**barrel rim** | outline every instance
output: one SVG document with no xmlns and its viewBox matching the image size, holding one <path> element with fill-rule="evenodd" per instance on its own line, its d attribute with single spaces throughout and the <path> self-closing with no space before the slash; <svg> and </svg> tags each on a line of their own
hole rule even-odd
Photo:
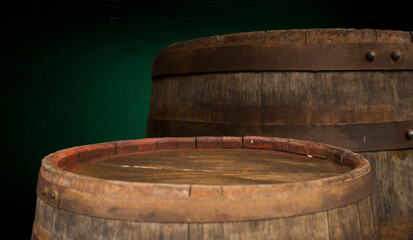
<svg viewBox="0 0 413 240">
<path fill-rule="evenodd" d="M 364 174 L 370 172 L 370 165 L 366 159 L 360 155 L 349 150 L 327 144 L 308 141 L 273 137 L 248 136 L 240 137 L 225 136 L 224 138 L 233 138 L 242 142 L 242 146 L 232 147 L 227 147 L 222 149 L 240 149 L 238 148 L 272 150 L 301 155 L 308 155 L 345 165 L 352 168 L 352 170 L 343 174 L 322 179 L 328 179 L 328 184 L 333 184 L 334 178 L 341 177 L 349 177 L 353 180 L 353 175 Z M 84 151 L 92 153 L 83 157 L 78 155 L 78 161 L 85 161 L 94 158 L 106 156 L 127 154 L 133 152 L 121 152 L 118 154 L 115 151 L 116 145 L 121 145 L 126 143 L 139 145 L 141 142 L 145 144 L 149 143 L 154 145 L 152 149 L 137 152 L 147 152 L 167 150 L 193 150 L 200 149 L 195 146 L 197 140 L 212 139 L 220 142 L 220 137 L 209 136 L 197 137 L 169 137 L 147 138 L 135 140 L 118 141 L 112 142 L 84 145 L 60 150 L 45 157 L 42 161 L 42 168 L 51 170 L 57 173 L 80 179 L 86 179 L 95 180 L 100 178 L 91 177 L 75 174 L 64 170 L 65 167 L 60 164 L 75 164 L 65 162 L 66 159 Z M 121 181 L 122 180 L 103 180 L 106 182 L 121 184 L 127 184 L 155 186 L 161 186 L 192 185 L 190 184 L 146 183 Z M 175 149 L 168 149 L 169 146 L 159 148 L 159 143 L 166 142 L 170 145 L 177 143 L 181 143 L 190 142 L 194 144 L 193 148 L 179 147 Z M 247 186 L 260 186 L 271 187 L 276 186 L 301 185 L 302 181 L 297 183 L 260 184 L 254 185 L 231 185 L 245 188 Z M 111 152 L 106 153 L 101 151 L 102 146 L 113 148 Z M 343 162 L 342 159 L 343 154 L 350 156 L 349 161 Z M 318 180 L 310 180 L 305 182 L 318 183 Z M 331 152 L 341 155 L 333 156 Z M 204 185 L 207 186 L 222 186 L 220 185 Z M 259 141 L 253 143 L 247 141 Z M 316 152 L 317 150 L 322 152 Z"/>
<path fill-rule="evenodd" d="M 92 216 L 119 219 L 150 221 L 181 222 L 211 222 L 231 220 L 236 221 L 273 218 L 284 216 L 293 216 L 347 205 L 360 200 L 370 195 L 374 190 L 374 182 L 369 162 L 359 155 L 348 150 L 325 144 L 272 137 L 244 136 L 246 137 L 207 137 L 161 138 L 130 140 L 88 145 L 61 150 L 46 156 L 42 161 L 37 188 L 37 195 L 43 201 L 57 208 Z M 213 143 L 215 147 L 226 149 L 248 149 L 281 151 L 304 155 L 310 155 L 349 166 L 354 169 L 348 172 L 331 177 L 307 181 L 292 183 L 249 185 L 203 185 L 129 182 L 123 181 L 107 180 L 74 174 L 64 170 L 64 166 L 91 158 L 139 152 L 177 150 L 196 150 L 202 143 Z"/>
<path fill-rule="evenodd" d="M 188 50 L 220 46 L 243 45 L 247 42 L 270 41 L 266 43 L 284 43 L 286 42 L 285 38 L 294 38 L 294 42 L 299 43 L 324 43 L 339 42 L 346 43 L 373 42 L 384 43 L 388 42 L 399 43 L 413 43 L 412 33 L 408 31 L 389 29 L 380 29 L 364 28 L 360 29 L 352 28 L 310 28 L 306 29 L 283 29 L 256 31 L 252 31 L 231 33 L 209 36 L 195 38 L 184 41 L 171 44 L 160 50 L 158 54 Z M 336 34 L 341 37 L 333 40 L 326 35 Z"/>
</svg>

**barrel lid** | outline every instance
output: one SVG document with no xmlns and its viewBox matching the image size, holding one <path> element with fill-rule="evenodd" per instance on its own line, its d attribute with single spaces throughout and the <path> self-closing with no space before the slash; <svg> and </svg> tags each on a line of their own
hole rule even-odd
<svg viewBox="0 0 413 240">
<path fill-rule="evenodd" d="M 256 71 L 322 71 L 367 70 L 402 70 L 413 69 L 413 57 L 412 36 L 411 32 L 390 30 L 372 29 L 295 29 L 291 30 L 277 30 L 230 34 L 189 40 L 185 42 L 173 44 L 160 51 L 154 59 L 152 67 L 152 78 L 170 75 L 223 72 Z"/>
<path fill-rule="evenodd" d="M 37 187 L 37 195 L 44 202 L 55 207 L 69 211 L 90 216 L 137 221 L 188 222 L 209 222 L 255 220 L 297 215 L 324 210 L 356 202 L 370 195 L 374 190 L 374 181 L 368 161 L 358 155 L 347 150 L 324 144 L 278 138 L 245 136 L 247 137 L 201 137 L 179 138 L 163 138 L 132 140 L 89 145 L 62 150 L 52 154 L 43 159 Z M 339 172 L 313 179 L 303 179 L 278 183 L 273 179 L 268 182 L 256 182 L 252 179 L 244 184 L 243 180 L 237 183 L 230 179 L 229 184 L 219 184 L 214 180 L 212 185 L 201 181 L 193 183 L 184 182 L 178 183 L 151 182 L 147 177 L 145 181 L 114 180 L 74 173 L 87 162 L 91 163 L 103 160 L 116 160 L 120 161 L 142 155 L 175 154 L 175 160 L 178 153 L 191 153 L 199 154 L 240 153 L 250 154 L 254 157 L 259 156 L 267 160 L 274 156 L 280 161 L 292 161 L 315 161 L 309 165 L 327 160 L 325 165 L 342 165 Z M 244 166 L 238 163 L 231 167 L 241 169 L 249 164 L 241 161 Z M 208 163 L 199 162 L 205 166 L 197 169 L 207 169 Z M 117 166 L 123 166 L 118 161 Z M 264 166 L 257 164 L 256 168 Z M 264 159 L 258 159 L 262 163 Z"/>
<path fill-rule="evenodd" d="M 69 166 L 65 169 L 76 174 L 111 180 L 119 180 L 131 182 L 178 184 L 225 185 L 237 185 L 270 184 L 300 182 L 339 175 L 350 171 L 352 168 L 333 162 L 327 161 L 314 157 L 269 150 L 253 149 L 199 149 L 166 150 L 153 152 L 138 152 L 129 154 L 100 157 Z"/>
</svg>

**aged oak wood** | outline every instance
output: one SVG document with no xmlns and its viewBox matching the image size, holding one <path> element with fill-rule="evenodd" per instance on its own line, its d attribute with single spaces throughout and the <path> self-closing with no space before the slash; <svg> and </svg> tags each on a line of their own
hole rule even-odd
<svg viewBox="0 0 413 240">
<path fill-rule="evenodd" d="M 409 239 L 413 237 L 413 218 L 405 214 L 412 212 L 413 206 L 412 196 L 413 182 L 412 178 L 413 160 L 413 149 L 406 149 L 404 150 L 382 151 L 361 153 L 365 158 L 369 159 L 374 173 L 375 173 L 376 185 L 377 206 L 379 217 L 382 221 L 381 224 L 382 234 L 384 239 Z"/>
<path fill-rule="evenodd" d="M 325 144 L 278 138 L 246 136 L 242 137 L 212 137 L 160 138 L 120 141 L 75 147 L 52 153 L 43 159 L 36 191 L 38 196 L 32 238 L 37 239 L 328 239 L 381 239 L 375 205 L 374 180 L 369 162 L 359 155 L 344 149 Z"/>
<path fill-rule="evenodd" d="M 154 59 L 152 77 L 153 83 L 149 118 L 147 128 L 147 137 L 165 137 L 218 136 L 226 135 L 237 136 L 253 135 L 283 137 L 331 144 L 362 153 L 371 162 L 376 179 L 377 212 L 383 231 L 390 228 L 391 234 L 383 234 L 384 237 L 402 234 L 406 240 L 413 235 L 413 207 L 412 203 L 413 189 L 413 140 L 406 136 L 407 129 L 413 129 L 413 70 L 413 48 L 411 32 L 373 29 L 298 29 L 254 32 L 224 35 L 190 40 L 164 48 Z M 372 61 L 365 57 L 370 50 L 375 52 L 375 57 Z M 401 52 L 401 58 L 396 60 L 391 56 L 395 50 Z M 289 54 L 282 49 L 291 49 Z"/>
<path fill-rule="evenodd" d="M 320 178 L 335 176 L 350 171 L 347 167 L 315 158 L 278 153 L 271 151 L 265 152 L 245 149 L 233 150 L 202 149 L 198 151 L 173 151 L 145 154 L 134 154 L 97 158 L 92 163 L 86 162 L 78 166 L 66 168 L 67 170 L 82 175 L 111 180 L 118 180 L 134 182 L 213 185 L 264 184 L 287 183 L 314 180 Z"/>
</svg>

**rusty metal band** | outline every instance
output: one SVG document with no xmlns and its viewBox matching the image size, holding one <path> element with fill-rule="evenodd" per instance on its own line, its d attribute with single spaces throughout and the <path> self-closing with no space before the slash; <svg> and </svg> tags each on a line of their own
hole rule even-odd
<svg viewBox="0 0 413 240">
<path fill-rule="evenodd" d="M 209 48 L 203 48 L 172 52 L 162 52 L 155 56 L 152 66 L 152 78 L 170 75 L 175 75 L 205 73 L 232 72 L 255 71 L 338 71 L 361 70 L 413 70 L 413 44 L 391 43 L 373 43 L 347 43 L 281 44 L 267 45 L 257 44 L 215 47 Z"/>
<path fill-rule="evenodd" d="M 167 136 L 176 137 L 201 136 L 243 136 L 250 135 L 279 137 L 325 143 L 349 149 L 356 152 L 377 151 L 404 149 L 413 148 L 413 139 L 409 139 L 405 134 L 409 129 L 413 129 L 413 120 L 393 122 L 369 123 L 326 125 L 245 125 L 229 124 L 209 123 L 148 119 L 147 126 L 147 137 L 163 137 Z"/>
<path fill-rule="evenodd" d="M 373 175 L 370 171 L 349 181 L 342 181 L 336 184 L 313 186 L 310 180 L 305 188 L 297 189 L 292 188 L 287 191 L 276 191 L 269 194 L 260 194 L 241 196 L 188 197 L 165 196 L 159 197 L 150 195 L 146 196 L 122 195 L 86 192 L 71 188 L 60 186 L 50 182 L 39 176 L 37 194 L 40 200 L 53 207 L 79 214 L 95 217 L 133 221 L 195 223 L 234 221 L 260 220 L 308 214 L 344 206 L 357 202 L 371 195 L 375 188 Z M 41 193 L 41 189 L 45 187 L 59 189 L 59 198 L 51 199 Z M 87 184 L 103 184 L 98 181 Z"/>
</svg>

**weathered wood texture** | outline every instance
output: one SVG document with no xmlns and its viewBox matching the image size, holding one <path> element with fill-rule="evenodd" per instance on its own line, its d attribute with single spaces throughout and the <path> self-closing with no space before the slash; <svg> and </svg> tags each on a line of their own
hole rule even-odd
<svg viewBox="0 0 413 240">
<path fill-rule="evenodd" d="M 379 227 L 372 225 L 373 218 L 371 205 L 365 206 L 368 208 L 360 208 L 361 203 L 371 201 L 369 197 L 359 202 L 343 207 L 311 214 L 291 217 L 254 221 L 206 223 L 164 223 L 150 222 L 128 221 L 98 218 L 77 214 L 52 207 L 41 200 L 37 199 L 36 215 L 33 232 L 33 239 L 68 239 L 181 239 L 210 240 L 221 239 L 225 240 L 276 239 L 379 239 L 376 235 Z M 360 224 L 367 220 L 367 224 Z"/>
<path fill-rule="evenodd" d="M 367 71 L 353 71 L 351 72 L 280 72 L 248 73 L 222 73 L 199 75 L 190 75 L 158 78 L 153 81 L 150 111 L 150 119 L 157 119 L 196 122 L 237 124 L 244 125 L 266 125 L 270 124 L 291 125 L 305 125 L 382 122 L 412 120 L 413 116 L 411 109 L 413 85 L 413 72 L 393 71 L 365 72 Z"/>
<path fill-rule="evenodd" d="M 38 196 L 32 239 L 338 239 L 379 239 L 380 235 L 375 205 L 370 203 L 375 199 L 374 181 L 369 162 L 362 157 L 347 150 L 329 145 L 288 139 L 247 136 L 243 137 L 201 137 L 148 139 L 121 141 L 76 147 L 55 152 L 43 159 L 36 191 Z M 211 180 L 202 180 L 206 175 L 192 177 L 190 172 L 205 172 L 211 174 Z M 172 179 L 162 173 L 166 169 L 173 172 Z M 126 173 L 131 170 L 135 174 L 143 176 L 132 177 Z M 138 168 L 149 169 L 151 177 Z M 265 183 L 254 179 L 265 178 Z M 239 172 L 241 176 L 230 176 Z M 313 169 L 320 169 L 316 174 Z"/>
<path fill-rule="evenodd" d="M 196 73 L 181 75 L 154 77 L 153 82 L 151 102 L 147 133 L 148 137 L 214 135 L 232 135 L 236 136 L 251 135 L 284 137 L 332 144 L 363 153 L 365 157 L 371 161 L 375 172 L 378 216 L 383 230 L 390 229 L 391 234 L 382 234 L 385 238 L 391 235 L 398 236 L 399 232 L 406 237 L 413 232 L 413 209 L 412 205 L 413 187 L 413 141 L 406 138 L 405 131 L 409 128 L 413 129 L 413 113 L 412 109 L 413 97 L 413 70 L 392 70 L 356 71 L 269 71 Z M 288 43 L 295 43 L 301 46 L 317 43 L 394 43 L 412 45 L 412 38 L 411 32 L 365 29 L 361 30 L 349 29 L 309 29 L 307 30 L 287 30 L 232 34 L 192 40 L 172 45 L 162 50 L 160 54 L 228 46 L 255 45 L 272 45 Z M 404 121 L 408 123 L 391 137 L 386 136 L 390 132 L 380 128 L 367 130 L 373 123 L 400 123 Z M 348 130 L 341 128 L 356 124 L 367 124 L 354 129 Z M 365 132 L 371 135 L 361 135 L 354 139 L 355 132 Z M 386 54 L 390 60 L 390 52 L 376 54 Z M 336 56 L 332 56 L 328 61 L 333 61 Z M 174 92 L 168 90 L 173 86 Z"/>
<path fill-rule="evenodd" d="M 77 174 L 111 180 L 119 180 L 131 182 L 163 183 L 174 184 L 232 185 L 270 184 L 300 182 L 335 176 L 348 172 L 350 168 L 331 162 L 327 162 L 321 159 L 276 152 L 257 152 L 253 150 L 223 150 L 214 149 L 208 150 L 173 152 L 162 152 L 150 154 L 132 154 L 100 158 L 98 162 L 80 164 L 67 170 Z"/>
<path fill-rule="evenodd" d="M 381 222 L 383 239 L 409 239 L 413 237 L 413 153 L 413 149 L 406 149 L 408 150 L 386 151 L 362 153 L 360 154 L 370 161 L 376 180 L 376 194 L 377 200 L 378 218 Z"/>
<path fill-rule="evenodd" d="M 169 223 L 136 222 L 90 217 L 54 208 L 39 199 L 37 201 L 36 214 L 33 233 L 40 239 L 127 239 L 187 239 L 188 235 L 188 224 Z"/>
</svg>

